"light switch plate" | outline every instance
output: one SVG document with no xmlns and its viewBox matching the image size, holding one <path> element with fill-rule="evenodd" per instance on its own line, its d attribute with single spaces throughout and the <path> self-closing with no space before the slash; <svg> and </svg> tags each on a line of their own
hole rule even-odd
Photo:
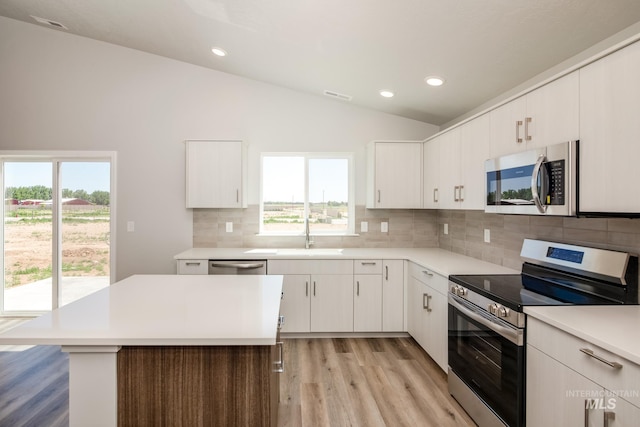
<svg viewBox="0 0 640 427">
<path fill-rule="evenodd" d="M 381 222 L 381 232 L 385 233 L 388 232 L 388 222 Z"/>
<path fill-rule="evenodd" d="M 368 222 L 364 221 L 361 222 L 360 231 L 363 232 L 368 232 Z"/>
<path fill-rule="evenodd" d="M 448 227 L 448 223 L 444 223 L 443 231 L 445 235 L 448 235 L 449 232 Z"/>
<path fill-rule="evenodd" d="M 128 221 L 127 224 L 127 232 L 134 232 L 135 230 L 135 225 L 134 221 Z"/>
<path fill-rule="evenodd" d="M 484 229 L 484 242 L 486 243 L 490 243 L 490 229 Z"/>
<path fill-rule="evenodd" d="M 226 232 L 230 233 L 233 232 L 233 222 L 226 222 Z"/>
</svg>

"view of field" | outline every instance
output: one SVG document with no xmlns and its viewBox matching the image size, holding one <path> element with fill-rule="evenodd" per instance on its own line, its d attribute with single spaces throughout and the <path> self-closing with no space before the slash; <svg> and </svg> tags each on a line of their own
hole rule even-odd
<svg viewBox="0 0 640 427">
<path fill-rule="evenodd" d="M 52 261 L 52 218 L 50 209 L 34 208 L 14 208 L 6 212 L 4 232 L 5 250 L 5 288 L 14 287 L 51 277 Z M 63 276 L 109 276 L 109 206 L 94 206 L 79 210 L 63 210 L 62 241 L 62 266 Z"/>
</svg>

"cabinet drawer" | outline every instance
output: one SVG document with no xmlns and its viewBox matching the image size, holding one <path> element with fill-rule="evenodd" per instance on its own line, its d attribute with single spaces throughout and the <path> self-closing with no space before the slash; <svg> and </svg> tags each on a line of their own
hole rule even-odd
<svg viewBox="0 0 640 427">
<path fill-rule="evenodd" d="M 410 261 L 408 270 L 410 276 L 427 285 L 444 295 L 448 294 L 448 278 L 447 278 L 436 273 L 430 269 Z"/>
<path fill-rule="evenodd" d="M 604 349 L 534 318 L 528 316 L 527 325 L 527 338 L 528 344 L 538 349 L 582 375 L 588 378 L 606 389 L 620 394 L 620 398 L 625 400 L 640 408 L 640 366 Z M 604 361 L 621 364 L 621 368 L 617 368 L 607 365 Z M 581 349 L 593 352 L 593 355 L 604 360 L 599 360 L 585 353 Z"/>
<path fill-rule="evenodd" d="M 208 260 L 178 260 L 177 273 L 181 275 L 208 275 Z"/>
<path fill-rule="evenodd" d="M 269 260 L 268 265 L 268 274 L 336 274 L 334 275 L 346 274 L 353 275 L 353 260 Z"/>
<path fill-rule="evenodd" d="M 382 274 L 382 260 L 354 260 L 354 274 Z"/>
</svg>

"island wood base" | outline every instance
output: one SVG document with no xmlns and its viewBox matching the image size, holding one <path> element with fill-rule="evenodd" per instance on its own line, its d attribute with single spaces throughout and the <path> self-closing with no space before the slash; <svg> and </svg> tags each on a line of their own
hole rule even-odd
<svg viewBox="0 0 640 427">
<path fill-rule="evenodd" d="M 274 371 L 275 346 L 173 346 L 169 347 L 153 346 L 123 346 L 117 356 L 117 414 L 119 427 L 164 426 L 276 426 L 279 395 L 279 374 Z"/>
</svg>

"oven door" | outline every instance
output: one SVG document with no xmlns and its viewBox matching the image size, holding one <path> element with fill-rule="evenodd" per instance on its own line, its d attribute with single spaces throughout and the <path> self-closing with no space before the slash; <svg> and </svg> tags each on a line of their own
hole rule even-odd
<svg viewBox="0 0 640 427">
<path fill-rule="evenodd" d="M 524 361 L 525 353 L 523 329 L 516 328 L 459 297 L 449 294 L 448 319 L 448 361 L 450 369 L 465 387 L 485 405 L 505 424 L 510 427 L 520 427 L 524 425 Z M 468 409 L 463 402 L 459 403 L 474 417 L 473 411 Z M 450 392 L 460 401 L 466 399 L 459 399 L 450 387 Z"/>
</svg>

